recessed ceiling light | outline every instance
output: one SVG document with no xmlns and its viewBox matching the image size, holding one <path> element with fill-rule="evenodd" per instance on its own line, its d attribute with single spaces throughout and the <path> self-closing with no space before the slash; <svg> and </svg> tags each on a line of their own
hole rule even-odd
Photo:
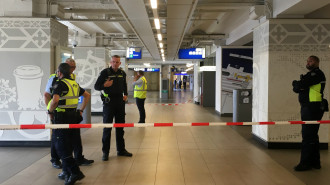
<svg viewBox="0 0 330 185">
<path fill-rule="evenodd" d="M 160 41 L 162 40 L 162 35 L 161 34 L 157 34 L 159 42 Z"/>
<path fill-rule="evenodd" d="M 160 48 L 163 48 L 163 43 L 159 43 Z"/>
<path fill-rule="evenodd" d="M 156 29 L 158 29 L 159 31 L 160 27 L 160 23 L 158 18 L 154 19 Z"/>
<path fill-rule="evenodd" d="M 151 5 L 152 9 L 157 9 L 157 0 L 150 0 Z"/>
</svg>

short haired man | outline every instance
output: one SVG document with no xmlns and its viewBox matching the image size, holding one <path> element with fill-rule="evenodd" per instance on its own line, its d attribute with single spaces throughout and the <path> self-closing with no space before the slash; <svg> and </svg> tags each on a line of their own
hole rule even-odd
<svg viewBox="0 0 330 185">
<path fill-rule="evenodd" d="M 308 56 L 306 67 L 309 71 L 307 74 L 301 76 L 299 81 L 293 81 L 292 83 L 294 92 L 299 94 L 299 101 L 301 105 L 301 121 L 310 121 L 321 120 L 323 116 L 324 112 L 322 105 L 323 93 L 325 86 L 326 79 L 324 73 L 319 69 L 319 65 L 320 59 L 316 56 Z M 296 166 L 294 168 L 295 171 L 304 171 L 313 169 L 320 169 L 321 167 L 320 161 L 319 142 L 318 132 L 320 124 L 302 124 L 302 143 L 300 163 Z"/>
<path fill-rule="evenodd" d="M 135 76 L 133 84 L 134 88 L 134 98 L 136 98 L 136 104 L 138 108 L 140 116 L 139 122 L 137 123 L 145 123 L 145 119 L 146 117 L 144 105 L 145 103 L 147 91 L 147 81 L 145 77 L 144 78 L 144 73 L 141 69 L 140 71 L 138 71 L 136 76 Z"/>
<path fill-rule="evenodd" d="M 88 165 L 92 164 L 95 160 L 89 160 L 85 158 L 82 154 L 83 148 L 82 149 L 82 144 L 80 132 L 80 129 L 78 129 L 74 131 L 74 140 L 73 144 L 74 152 L 75 159 L 79 166 L 80 165 Z M 44 99 L 45 103 L 48 107 L 49 110 L 49 106 L 52 99 L 52 93 L 54 89 L 53 87 L 59 77 L 58 74 L 51 74 L 49 78 L 44 94 Z M 54 132 L 52 132 L 51 151 L 51 157 L 52 167 L 60 169 L 62 166 L 60 162 L 60 158 L 57 153 L 56 150 L 54 143 Z M 69 64 L 70 79 L 75 80 L 76 78 L 75 74 L 73 73 L 76 68 L 76 62 L 71 58 L 67 58 L 65 63 Z M 61 179 L 64 179 L 66 172 L 64 171 L 57 176 Z M 52 123 L 55 120 L 51 120 Z"/>
<path fill-rule="evenodd" d="M 61 63 L 58 68 L 58 76 L 59 80 L 57 80 L 54 86 L 53 95 L 48 111 L 49 116 L 53 120 L 55 124 L 69 124 L 80 123 L 82 119 L 82 113 L 86 106 L 90 98 L 90 94 L 79 86 L 75 81 L 76 80 L 71 79 L 70 65 L 66 63 Z M 55 137 L 53 137 L 57 154 L 60 156 L 63 163 L 63 172 L 66 172 L 65 185 L 69 185 L 73 184 L 77 181 L 83 179 L 85 176 L 80 170 L 77 163 L 73 158 L 72 153 L 76 135 L 76 130 L 80 129 L 54 129 L 53 132 Z M 79 96 L 84 96 L 80 110 L 77 110 Z"/>
<path fill-rule="evenodd" d="M 109 124 L 113 124 L 113 118 L 115 118 L 115 123 L 125 123 L 125 102 L 127 99 L 127 90 L 126 73 L 119 67 L 121 64 L 119 55 L 113 55 L 110 62 L 110 67 L 105 69 L 101 71 L 99 76 L 94 86 L 95 90 L 102 91 L 101 96 L 103 103 L 103 123 Z M 117 155 L 130 157 L 133 155 L 125 149 L 124 132 L 124 128 L 116 128 L 116 137 Z M 111 132 L 112 128 L 103 128 L 102 145 L 103 143 L 102 150 L 103 154 L 102 159 L 103 161 L 107 161 L 109 156 L 110 146 Z"/>
</svg>

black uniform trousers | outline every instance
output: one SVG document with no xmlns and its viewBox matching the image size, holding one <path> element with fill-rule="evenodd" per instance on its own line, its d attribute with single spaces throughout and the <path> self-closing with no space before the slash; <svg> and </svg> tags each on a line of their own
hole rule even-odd
<svg viewBox="0 0 330 185">
<path fill-rule="evenodd" d="M 136 104 L 138 108 L 140 116 L 138 124 L 139 123 L 145 123 L 146 113 L 145 115 L 145 110 L 144 106 L 145 102 L 146 99 L 144 99 L 136 98 Z"/>
<path fill-rule="evenodd" d="M 320 164 L 319 140 L 318 133 L 318 132 L 320 124 L 303 124 L 302 127 L 302 142 L 301 155 L 300 164 L 307 165 L 307 166 L 318 165 Z M 302 121 L 306 121 L 321 120 L 323 116 L 324 112 L 321 108 L 321 103 L 316 103 L 302 104 L 301 107 L 301 117 Z"/>
<path fill-rule="evenodd" d="M 51 138 L 51 160 L 50 160 L 52 163 L 60 160 L 60 155 L 59 157 L 56 151 L 55 142 L 55 133 L 53 129 L 52 133 Z M 53 122 L 52 120 L 52 124 L 54 124 Z"/>
<path fill-rule="evenodd" d="M 103 123 L 104 123 L 108 124 L 113 123 L 113 118 L 115 118 L 115 123 L 125 123 L 125 103 L 122 96 L 118 96 L 120 97 L 110 97 L 110 101 L 108 103 L 104 103 L 103 106 Z M 103 130 L 102 145 L 103 143 L 102 149 L 103 153 L 108 154 L 109 154 L 110 148 L 110 144 L 111 134 L 112 128 L 104 128 Z M 120 152 L 125 151 L 124 130 L 123 128 L 116 128 L 116 143 L 117 151 Z"/>
<path fill-rule="evenodd" d="M 75 160 L 82 160 L 83 158 L 82 152 L 83 152 L 81 137 L 80 129 L 73 129 L 73 143 L 73 151 Z M 52 130 L 51 149 L 51 162 L 59 161 L 60 160 L 60 156 L 57 153 L 55 145 L 55 136 L 53 131 Z"/>
<path fill-rule="evenodd" d="M 63 167 L 63 171 L 69 172 L 71 174 L 77 174 L 80 170 L 75 160 L 74 160 L 72 155 L 73 151 L 74 141 L 76 139 L 73 139 L 78 132 L 76 131 L 81 129 L 55 129 L 53 130 L 54 134 L 55 146 L 57 154 L 61 157 Z M 55 124 L 68 124 L 77 123 L 76 113 L 75 111 L 71 111 L 69 112 L 55 112 Z"/>
</svg>

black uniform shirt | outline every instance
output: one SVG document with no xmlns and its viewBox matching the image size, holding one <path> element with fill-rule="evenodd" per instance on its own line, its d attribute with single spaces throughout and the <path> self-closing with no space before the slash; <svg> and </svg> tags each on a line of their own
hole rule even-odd
<svg viewBox="0 0 330 185">
<path fill-rule="evenodd" d="M 123 94 L 127 96 L 128 95 L 127 90 L 126 73 L 122 70 L 119 68 L 116 73 L 111 67 L 103 70 L 101 72 L 94 86 L 95 90 L 99 90 L 100 91 L 102 90 L 110 96 L 108 97 L 115 97 L 122 96 Z M 104 87 L 104 85 L 105 81 L 109 78 L 111 79 L 109 80 L 113 80 L 113 82 L 112 86 L 108 87 Z"/>
<path fill-rule="evenodd" d="M 309 94 L 310 86 L 318 84 L 321 83 L 321 88 L 321 93 L 323 98 L 323 93 L 326 79 L 324 73 L 317 67 L 310 71 L 306 74 L 301 76 L 301 77 L 300 81 L 297 82 L 298 86 L 299 100 L 300 103 L 309 103 Z M 323 83 L 320 82 L 325 82 Z"/>
</svg>

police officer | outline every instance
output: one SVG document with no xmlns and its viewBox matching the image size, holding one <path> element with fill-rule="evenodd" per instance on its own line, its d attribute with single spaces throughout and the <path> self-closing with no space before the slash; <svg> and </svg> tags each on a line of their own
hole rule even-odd
<svg viewBox="0 0 330 185">
<path fill-rule="evenodd" d="M 316 56 L 311 56 L 307 58 L 307 63 L 306 68 L 310 71 L 306 74 L 301 76 L 300 81 L 293 81 L 293 90 L 295 93 L 299 93 L 299 101 L 301 105 L 301 120 L 308 121 L 321 120 L 324 114 L 324 110 L 322 106 L 323 92 L 325 87 L 325 83 L 326 79 L 324 74 L 319 68 L 319 58 Z M 302 143 L 301 156 L 300 163 L 296 166 L 294 168 L 295 171 L 302 171 L 311 170 L 312 168 L 317 169 L 321 168 L 320 160 L 319 145 L 319 138 L 318 136 L 319 124 L 302 124 Z"/>
<path fill-rule="evenodd" d="M 145 103 L 147 91 L 147 81 L 145 77 L 144 78 L 144 73 L 141 69 L 140 71 L 138 71 L 136 76 L 135 76 L 133 84 L 134 88 L 134 98 L 136 98 L 136 104 L 138 108 L 140 116 L 140 118 L 138 123 L 145 123 L 145 117 L 146 117 L 144 105 Z"/>
<path fill-rule="evenodd" d="M 102 91 L 101 96 L 103 103 L 103 122 L 108 124 L 113 122 L 113 118 L 115 118 L 115 123 L 125 123 L 125 101 L 127 101 L 127 90 L 126 73 L 121 69 L 119 67 L 121 64 L 119 55 L 113 55 L 110 63 L 111 67 L 102 70 L 98 78 L 94 87 L 96 91 L 97 90 Z M 116 128 L 116 135 L 117 155 L 130 157 L 133 155 L 125 150 L 124 132 L 123 128 Z M 103 131 L 102 143 L 103 145 L 102 149 L 103 153 L 102 160 L 107 161 L 109 156 L 110 146 L 111 132 L 112 128 L 104 128 Z"/>
<path fill-rule="evenodd" d="M 81 138 L 80 129 L 76 129 L 72 132 L 74 132 L 73 143 L 73 147 L 75 159 L 79 166 L 80 165 L 90 165 L 95 161 L 93 160 L 89 160 L 85 158 L 82 154 L 83 150 Z M 51 74 L 47 84 L 46 87 L 44 95 L 44 99 L 47 106 L 47 109 L 49 109 L 50 102 L 52 98 L 51 96 L 53 89 L 52 85 L 53 86 L 58 79 L 58 74 Z M 52 166 L 55 168 L 61 168 L 62 166 L 59 160 L 60 159 L 58 155 L 57 154 L 55 146 L 53 136 L 54 138 L 54 132 L 52 132 L 51 151 L 51 158 Z M 71 58 L 66 58 L 66 63 L 70 65 L 70 75 L 71 79 L 75 80 L 76 76 L 73 72 L 76 68 L 76 64 L 74 60 Z M 64 170 L 63 172 L 58 175 L 58 178 L 64 180 L 66 173 Z"/>
<path fill-rule="evenodd" d="M 54 84 L 53 98 L 50 104 L 48 112 L 52 120 L 54 120 L 55 124 L 59 124 L 80 123 L 82 120 L 82 113 L 86 106 L 86 105 L 90 98 L 90 94 L 80 87 L 70 76 L 70 65 L 66 63 L 61 63 L 58 68 L 59 80 Z M 75 183 L 75 182 L 84 178 L 84 174 L 80 171 L 79 167 L 76 162 L 73 158 L 72 154 L 73 150 L 73 145 L 74 129 L 54 129 L 55 143 L 56 150 L 61 159 L 63 163 L 63 170 L 69 173 L 65 180 L 65 185 L 71 185 Z M 79 95 L 84 97 L 81 108 L 80 110 L 77 110 Z"/>
</svg>

